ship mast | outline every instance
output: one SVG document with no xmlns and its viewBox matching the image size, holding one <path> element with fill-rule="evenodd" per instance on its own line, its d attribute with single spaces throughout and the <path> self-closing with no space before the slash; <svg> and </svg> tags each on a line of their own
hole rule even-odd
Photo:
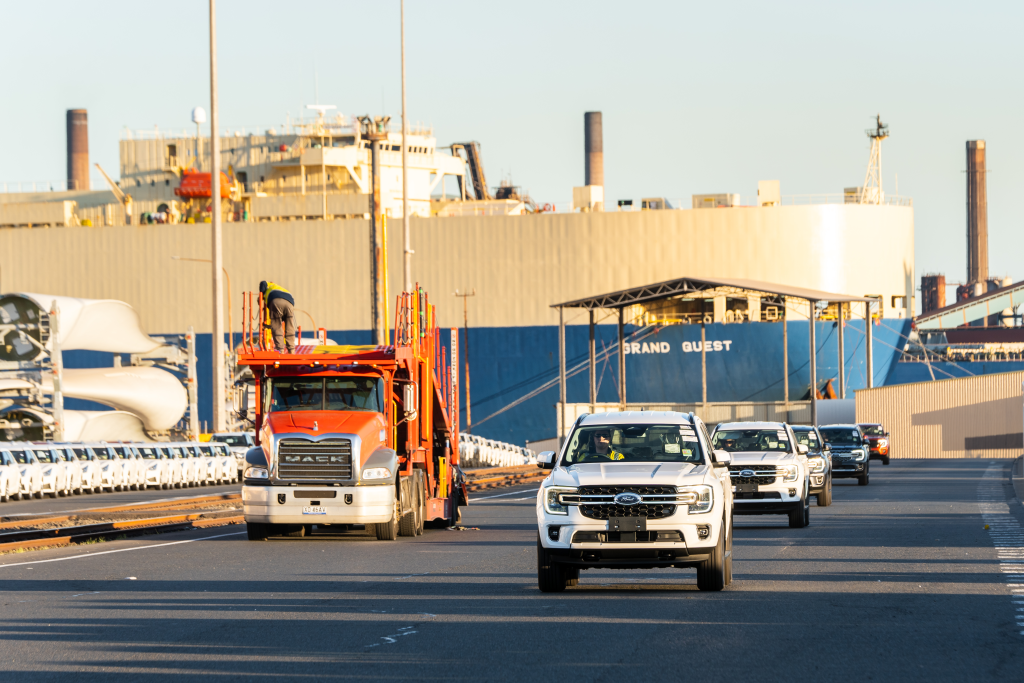
<svg viewBox="0 0 1024 683">
<path fill-rule="evenodd" d="M 888 125 L 881 122 L 880 115 L 876 115 L 876 128 L 867 130 L 866 133 L 871 140 L 871 153 L 864 183 L 861 191 L 860 204 L 883 204 L 884 196 L 882 185 L 881 158 L 881 142 L 889 136 Z"/>
</svg>

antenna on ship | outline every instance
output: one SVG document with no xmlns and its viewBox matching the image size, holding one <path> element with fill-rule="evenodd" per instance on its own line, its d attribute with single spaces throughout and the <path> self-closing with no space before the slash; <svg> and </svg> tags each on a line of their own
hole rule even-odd
<svg viewBox="0 0 1024 683">
<path fill-rule="evenodd" d="M 327 220 L 328 215 L 327 211 L 326 184 L 326 164 L 324 147 L 325 129 L 325 112 L 336 108 L 336 105 L 327 105 L 316 104 L 305 106 L 308 109 L 317 111 L 317 120 L 315 129 L 315 133 L 319 133 L 320 139 L 320 147 L 322 198 L 322 216 L 323 220 Z"/>
<path fill-rule="evenodd" d="M 889 136 L 889 126 L 881 122 L 879 113 L 876 117 L 876 128 L 866 130 L 866 133 L 871 140 L 871 153 L 864 183 L 861 191 L 860 204 L 882 204 L 884 199 L 882 184 L 881 161 L 881 142 Z"/>
</svg>

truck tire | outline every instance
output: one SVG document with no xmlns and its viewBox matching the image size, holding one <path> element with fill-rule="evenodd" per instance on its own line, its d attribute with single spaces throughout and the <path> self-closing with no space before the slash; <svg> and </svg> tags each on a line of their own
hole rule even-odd
<svg viewBox="0 0 1024 683">
<path fill-rule="evenodd" d="M 415 510 L 416 514 L 415 518 L 416 528 L 416 536 L 423 535 L 425 527 L 425 517 L 426 513 L 425 506 L 425 502 L 426 498 L 424 489 L 422 476 L 417 471 L 417 477 L 414 484 L 416 493 Z"/>
<path fill-rule="evenodd" d="M 805 494 L 801 506 L 789 512 L 789 528 L 803 528 L 807 526 L 809 522 L 809 499 Z"/>
<path fill-rule="evenodd" d="M 817 506 L 824 507 L 830 506 L 832 503 L 832 479 L 830 474 L 825 483 L 824 490 L 816 495 L 816 500 Z"/>
<path fill-rule="evenodd" d="M 701 563 L 697 570 L 697 581 L 698 589 L 702 591 L 721 591 L 726 585 L 727 570 L 726 563 L 727 558 L 725 554 L 727 530 L 723 520 L 723 525 L 716 545 L 709 558 Z"/>
<path fill-rule="evenodd" d="M 414 537 L 416 534 L 416 507 L 415 494 L 413 497 L 413 503 L 410 510 L 408 512 L 401 516 L 399 524 L 399 536 Z"/>
<path fill-rule="evenodd" d="M 538 535 L 537 544 L 538 576 L 538 587 L 541 592 L 561 592 L 566 588 L 569 580 L 564 568 L 553 559 L 550 553 L 542 545 Z"/>
<path fill-rule="evenodd" d="M 390 521 L 381 523 L 376 523 L 374 526 L 375 535 L 378 540 L 392 541 L 397 539 L 399 531 L 400 509 L 400 501 L 396 498 L 392 517 Z"/>
<path fill-rule="evenodd" d="M 247 536 L 249 541 L 266 540 L 269 535 L 269 525 L 263 523 L 247 522 Z"/>
</svg>

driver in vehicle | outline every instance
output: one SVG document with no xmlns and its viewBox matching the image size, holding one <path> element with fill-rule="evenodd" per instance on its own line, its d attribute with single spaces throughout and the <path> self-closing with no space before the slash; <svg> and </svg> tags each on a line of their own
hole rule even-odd
<svg viewBox="0 0 1024 683">
<path fill-rule="evenodd" d="M 625 456 L 620 452 L 613 450 L 611 443 L 611 429 L 600 429 L 593 432 L 585 454 L 588 456 L 595 456 L 598 458 L 606 458 L 610 460 L 623 460 Z"/>
</svg>

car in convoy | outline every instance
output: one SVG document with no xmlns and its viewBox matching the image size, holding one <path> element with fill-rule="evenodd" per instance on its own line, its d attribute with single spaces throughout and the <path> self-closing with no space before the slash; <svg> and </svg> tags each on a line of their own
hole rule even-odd
<svg viewBox="0 0 1024 683">
<path fill-rule="evenodd" d="M 231 453 L 230 448 L 227 444 L 219 442 L 201 443 L 200 448 L 218 463 L 218 469 L 219 473 L 217 483 L 233 483 L 239 481 L 240 471 L 238 470 L 235 456 Z"/>
<path fill-rule="evenodd" d="M 91 447 L 80 444 L 69 446 L 74 453 L 77 461 L 81 469 L 82 476 L 81 483 L 81 492 L 91 494 L 101 491 L 101 477 L 99 460 Z"/>
<path fill-rule="evenodd" d="M 141 444 L 134 446 L 142 465 L 142 488 L 166 489 L 170 487 L 168 463 L 158 447 L 147 444 Z"/>
<path fill-rule="evenodd" d="M 869 460 L 874 459 L 880 460 L 884 466 L 889 466 L 892 447 L 889 433 L 885 431 L 884 426 L 877 423 L 861 423 L 857 425 L 861 430 L 868 448 L 868 454 Z"/>
<path fill-rule="evenodd" d="M 791 528 L 802 528 L 809 525 L 810 471 L 807 460 L 808 447 L 798 444 L 790 425 L 780 422 L 736 422 L 717 424 L 712 439 L 712 448 L 730 453 L 732 461 L 729 466 L 729 473 L 732 481 L 736 515 L 786 514 Z"/>
<path fill-rule="evenodd" d="M 816 427 L 803 425 L 790 425 L 798 444 L 808 447 L 807 458 L 810 482 L 810 494 L 815 497 L 818 506 L 831 506 L 832 498 L 831 455 L 830 447 L 821 437 Z"/>
<path fill-rule="evenodd" d="M 43 467 L 36 457 L 33 449 L 26 445 L 9 446 L 9 452 L 18 464 L 21 482 L 21 491 L 20 498 L 42 498 Z"/>
<path fill-rule="evenodd" d="M 255 442 L 253 433 L 249 432 L 227 432 L 225 433 L 216 433 L 212 434 L 210 441 L 225 444 L 229 449 L 231 454 L 234 459 L 238 474 L 235 480 L 240 480 L 246 466 L 245 459 L 245 455 L 248 449 L 255 447 Z"/>
<path fill-rule="evenodd" d="M 42 493 L 56 499 L 58 495 L 63 496 L 69 493 L 68 482 L 70 472 L 65 462 L 55 450 L 45 445 L 36 444 L 31 447 L 42 469 Z"/>
<path fill-rule="evenodd" d="M 537 550 L 539 590 L 546 592 L 561 591 L 578 583 L 580 570 L 595 568 L 696 568 L 698 588 L 710 591 L 721 590 L 732 582 L 732 495 L 728 475 L 729 453 L 712 451 L 711 440 L 703 423 L 693 414 L 648 411 L 609 413 L 581 416 L 573 426 L 559 453 L 543 452 L 537 458 L 539 468 L 552 470 L 539 489 L 536 507 L 538 530 Z"/>
<path fill-rule="evenodd" d="M 64 462 L 66 474 L 65 487 L 64 495 L 79 494 L 83 493 L 83 470 L 82 466 L 71 447 L 65 445 L 59 444 L 51 446 L 51 450 L 55 452 Z"/>
<path fill-rule="evenodd" d="M 857 424 L 834 424 L 819 427 L 819 432 L 831 449 L 832 467 L 833 478 L 856 478 L 859 485 L 869 485 L 869 464 L 868 446 L 863 433 Z"/>
<path fill-rule="evenodd" d="M 104 443 L 88 444 L 96 458 L 96 466 L 98 470 L 98 485 L 100 490 L 112 492 L 124 490 L 125 482 L 125 470 L 123 461 L 115 452 L 113 447 Z"/>
<path fill-rule="evenodd" d="M 0 450 L 0 502 L 7 502 L 13 499 L 18 501 L 21 496 L 21 476 L 19 463 L 15 460 L 13 455 L 7 450 Z"/>
</svg>

